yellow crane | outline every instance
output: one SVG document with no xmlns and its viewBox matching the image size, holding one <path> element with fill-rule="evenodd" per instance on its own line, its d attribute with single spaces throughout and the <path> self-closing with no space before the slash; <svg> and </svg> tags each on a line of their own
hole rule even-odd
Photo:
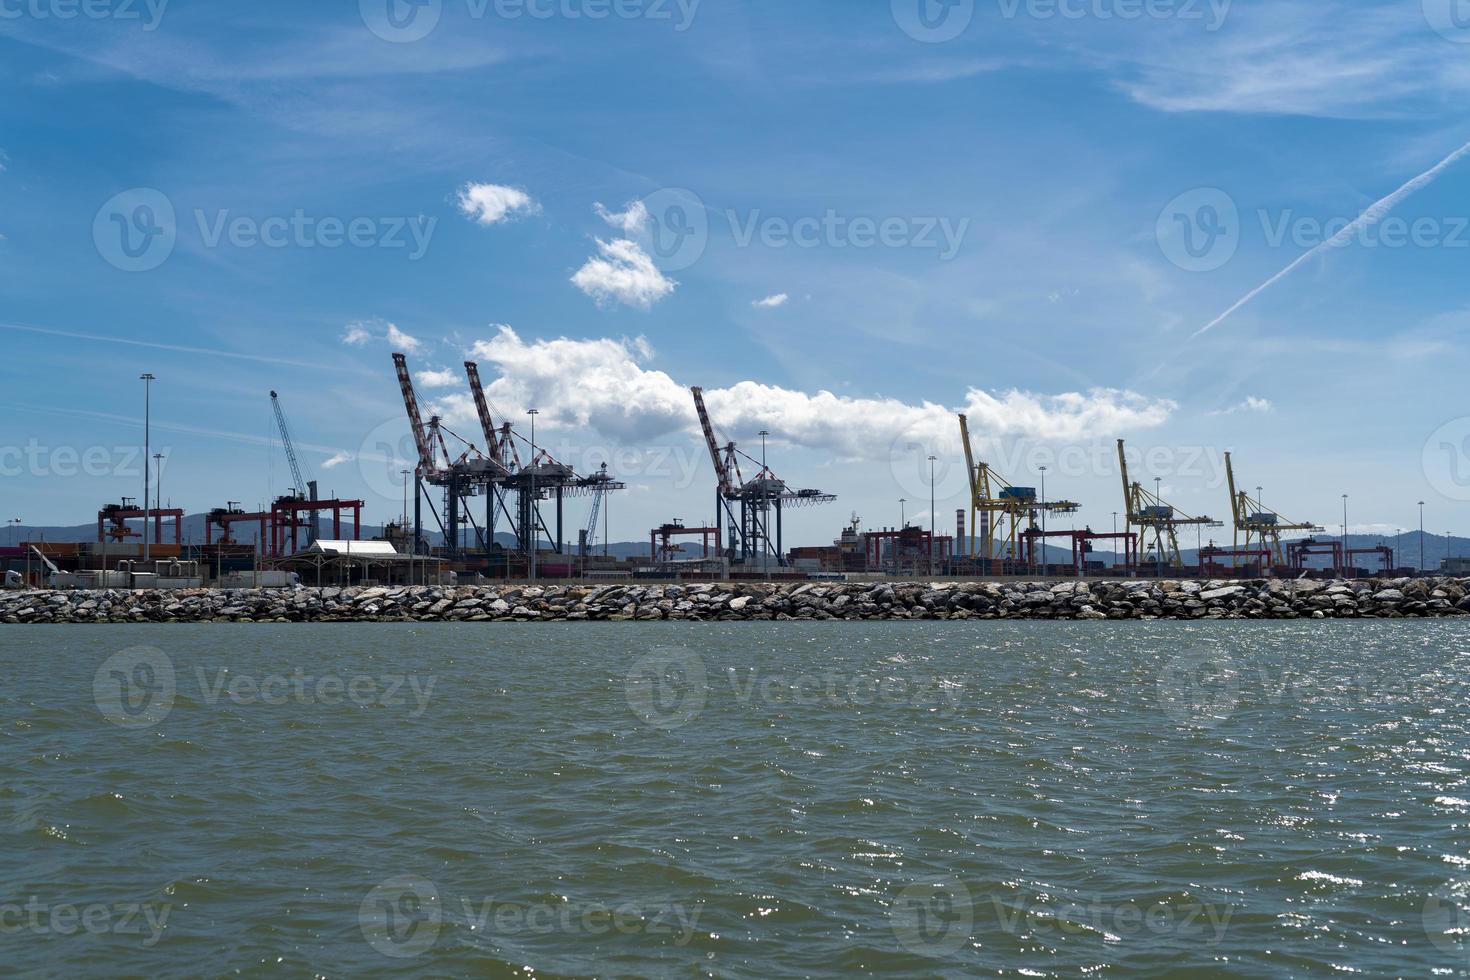
<svg viewBox="0 0 1470 980">
<path fill-rule="evenodd" d="M 1018 537 L 1023 527 L 1035 528 L 1040 513 L 1071 514 L 1080 510 L 1080 505 L 1070 501 L 1041 501 L 1035 488 L 1014 486 L 993 470 L 988 463 L 975 461 L 966 414 L 959 414 L 958 418 L 965 453 L 971 500 L 970 521 L 970 557 L 974 559 L 1019 561 Z M 977 546 L 976 535 L 977 528 L 980 540 Z"/>
<path fill-rule="evenodd" d="M 1180 526 L 1223 527 L 1223 523 L 1208 517 L 1193 517 L 1179 510 L 1164 500 L 1155 492 L 1150 492 L 1137 482 L 1130 482 L 1123 439 L 1118 439 L 1117 444 L 1124 495 L 1127 525 L 1124 531 L 1130 531 L 1134 525 L 1140 528 L 1139 551 L 1155 550 L 1160 564 L 1166 563 L 1174 567 L 1182 566 L 1182 557 L 1179 546 L 1177 531 Z"/>
<path fill-rule="evenodd" d="M 1224 453 L 1234 526 L 1236 551 L 1242 550 L 1241 536 L 1244 535 L 1244 549 L 1249 551 L 1254 541 L 1257 550 L 1269 550 L 1276 565 L 1285 565 L 1285 556 L 1281 542 L 1281 532 L 1286 531 L 1303 531 L 1314 533 L 1325 531 L 1324 527 L 1309 523 L 1291 522 L 1262 504 L 1259 496 L 1251 497 L 1245 489 L 1237 491 L 1231 452 Z"/>
</svg>

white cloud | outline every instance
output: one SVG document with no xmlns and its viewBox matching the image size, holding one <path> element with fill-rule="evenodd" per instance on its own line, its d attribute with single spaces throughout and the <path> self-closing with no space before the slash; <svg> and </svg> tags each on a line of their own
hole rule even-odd
<svg viewBox="0 0 1470 980">
<path fill-rule="evenodd" d="M 448 369 L 427 369 L 416 372 L 416 380 L 419 385 L 426 388 L 435 388 L 452 387 L 459 384 L 461 378 L 456 373 Z"/>
<path fill-rule="evenodd" d="M 758 308 L 778 308 L 784 305 L 789 301 L 789 295 L 783 292 L 766 297 L 752 302 L 752 306 Z"/>
<path fill-rule="evenodd" d="M 647 310 L 656 302 L 673 292 L 678 282 L 663 275 L 637 243 L 626 239 L 607 241 L 596 239 L 600 256 L 591 258 L 573 275 L 571 282 L 601 306 L 615 302 Z"/>
<path fill-rule="evenodd" d="M 1438 101 L 1466 90 L 1461 48 L 1428 30 L 1419 4 L 1330 3 L 1278 0 L 1269 4 L 1228 6 L 1228 30 L 1197 30 L 1198 23 L 1160 24 L 1160 30 L 1127 36 L 1102 33 L 1089 38 L 1090 60 L 1122 77 L 1116 82 L 1134 101 L 1163 112 L 1240 112 L 1345 118 L 1392 115 L 1405 101 L 1426 97 Z M 1202 63 L 1213 66 L 1209 72 L 1199 70 Z"/>
<path fill-rule="evenodd" d="M 409 353 L 417 353 L 424 347 L 421 341 L 399 329 L 394 323 L 378 319 L 350 323 L 341 339 L 346 344 L 356 346 L 364 346 L 373 341 L 383 341 L 394 347 Z"/>
<path fill-rule="evenodd" d="M 332 456 L 321 464 L 322 469 L 331 469 L 344 463 L 350 462 L 356 458 L 353 454 L 345 452 L 338 452 Z"/>
<path fill-rule="evenodd" d="M 599 202 L 594 204 L 594 210 L 602 219 L 628 236 L 636 236 L 648 224 L 649 214 L 645 204 L 640 199 L 627 203 L 623 212 L 611 212 Z"/>
<path fill-rule="evenodd" d="M 469 183 L 462 188 L 459 195 L 459 208 L 464 215 L 482 225 L 489 226 L 510 220 L 517 216 L 538 213 L 540 209 L 539 204 L 522 189 L 488 183 L 477 184 Z"/>
<path fill-rule="evenodd" d="M 1263 414 L 1273 411 L 1274 407 L 1269 400 L 1254 396 L 1248 396 L 1243 401 L 1224 409 L 1207 412 L 1211 416 L 1227 416 L 1245 412 Z"/>
<path fill-rule="evenodd" d="M 414 337 L 405 333 L 392 323 L 387 323 L 386 339 L 391 345 L 412 353 L 418 352 L 422 347 L 421 341 Z"/>
<path fill-rule="evenodd" d="M 811 393 L 744 380 L 726 389 L 705 388 L 705 401 L 724 436 L 737 439 L 766 428 L 786 443 L 856 460 L 886 460 L 893 445 L 917 441 L 938 445 L 957 443 L 956 411 L 965 411 L 981 439 L 1028 438 L 1065 441 L 1115 435 L 1164 424 L 1176 406 L 1171 402 L 1111 388 L 1046 396 L 1013 390 L 996 394 L 970 388 L 961 405 L 910 404 L 891 398 L 854 398 L 823 391 Z M 699 430 L 687 384 L 641 364 L 651 353 L 642 340 L 556 338 L 526 342 L 510 327 L 501 326 L 496 337 L 473 344 L 473 355 L 483 367 L 492 365 L 499 376 L 485 386 L 492 402 L 517 415 L 533 405 L 541 409 L 540 425 L 594 429 L 603 436 L 634 443 L 682 432 L 697 440 Z M 468 424 L 475 416 L 468 394 L 453 394 L 438 403 L 445 416 Z"/>
</svg>

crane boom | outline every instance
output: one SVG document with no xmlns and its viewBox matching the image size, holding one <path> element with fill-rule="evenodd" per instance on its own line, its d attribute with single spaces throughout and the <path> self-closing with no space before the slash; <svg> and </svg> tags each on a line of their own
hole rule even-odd
<svg viewBox="0 0 1470 980">
<path fill-rule="evenodd" d="M 464 364 L 485 441 L 487 456 L 497 462 L 501 462 L 501 449 L 498 439 L 497 432 L 481 382 L 476 361 L 465 361 Z"/>
<path fill-rule="evenodd" d="M 967 415 L 962 413 L 958 416 L 966 462 L 966 470 L 972 501 L 978 497 L 977 477 L 968 425 Z"/>
<path fill-rule="evenodd" d="M 1234 525 L 1238 529 L 1243 519 L 1242 509 L 1237 494 L 1231 453 L 1227 451 L 1224 455 Z"/>
<path fill-rule="evenodd" d="M 695 386 L 691 390 L 704 437 L 716 472 L 719 489 L 723 493 L 732 492 L 729 471 L 724 462 L 703 398 L 702 388 Z"/>
<path fill-rule="evenodd" d="M 418 468 L 420 477 L 432 474 L 435 470 L 433 451 L 425 432 L 408 368 L 405 354 L 395 352 L 392 356 L 401 389 L 406 411 L 418 454 Z"/>
<path fill-rule="evenodd" d="M 1125 443 L 1123 439 L 1117 439 L 1117 446 L 1125 503 L 1126 522 L 1125 531 L 1127 526 L 1136 523 L 1135 514 L 1136 516 L 1135 501 L 1132 485 L 1129 480 L 1125 450 Z"/>
<path fill-rule="evenodd" d="M 277 392 L 273 390 L 269 392 L 275 416 L 281 436 L 284 450 L 291 470 L 297 494 L 307 495 L 308 487 L 294 450 L 286 418 L 280 404 Z"/>
</svg>

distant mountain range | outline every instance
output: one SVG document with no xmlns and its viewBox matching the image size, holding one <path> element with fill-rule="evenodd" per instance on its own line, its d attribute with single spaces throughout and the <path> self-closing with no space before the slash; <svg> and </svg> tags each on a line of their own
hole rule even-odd
<svg viewBox="0 0 1470 980">
<path fill-rule="evenodd" d="M 93 541 L 96 537 L 96 524 L 69 526 L 10 526 L 0 529 L 0 545 L 18 544 L 27 539 L 57 541 Z M 1398 536 L 1349 534 L 1349 547 L 1364 548 L 1386 544 L 1395 549 L 1395 566 L 1420 567 L 1419 532 L 1412 531 Z M 1426 532 L 1424 536 L 1424 568 L 1438 571 L 1442 559 L 1449 555 L 1470 557 L 1470 539 L 1458 536 L 1451 538 Z M 607 548 L 607 554 L 619 558 L 648 556 L 647 540 L 614 542 Z M 185 543 L 202 543 L 204 539 L 204 514 L 195 514 L 184 517 L 182 532 Z M 1071 562 L 1071 550 L 1053 544 L 1046 547 L 1047 562 L 1051 564 L 1066 564 Z M 258 528 L 254 523 L 242 522 L 235 525 L 236 539 L 243 543 L 254 543 Z M 1099 550 L 1088 555 L 1089 559 L 1111 565 L 1118 561 L 1113 552 Z M 361 530 L 362 538 L 382 537 L 383 526 L 364 524 Z M 495 541 L 505 547 L 514 546 L 513 535 L 498 531 Z M 1358 556 L 1359 565 L 1375 571 L 1378 567 L 1374 556 Z M 330 538 L 332 533 L 331 521 L 319 522 L 319 537 Z M 1183 552 L 1185 564 L 1197 564 L 1197 552 L 1193 547 Z M 425 530 L 433 545 L 442 544 L 442 535 Z M 1318 541 L 1340 540 L 1339 535 L 1317 534 Z M 350 521 L 344 520 L 343 536 L 351 534 Z M 171 528 L 165 527 L 165 540 L 171 541 Z M 602 544 L 596 543 L 593 552 L 603 554 Z M 575 540 L 566 543 L 569 551 L 575 551 Z M 690 555 L 698 553 L 696 544 Z M 1231 547 L 1226 540 L 1220 546 Z M 1317 565 L 1324 565 L 1326 561 L 1318 560 Z"/>
<path fill-rule="evenodd" d="M 32 526 L 24 524 L 0 528 L 0 545 L 20 544 L 28 539 L 61 542 L 96 541 L 96 523 L 68 526 Z M 205 523 L 203 514 L 185 515 L 181 530 L 185 544 L 203 544 Z M 648 555 L 649 546 L 646 540 L 642 542 L 615 542 L 608 547 L 607 554 L 619 558 Z M 243 521 L 234 525 L 233 532 L 236 540 L 243 544 L 255 544 L 259 529 L 258 523 Z M 364 523 L 359 531 L 363 539 L 380 537 L 384 534 L 382 525 Z M 318 537 L 331 539 L 333 530 L 331 520 L 318 522 Z M 496 532 L 495 541 L 509 548 L 515 544 L 514 536 L 506 532 Z M 424 533 L 432 545 L 440 545 L 443 539 L 441 534 L 426 527 Z M 351 537 L 351 520 L 344 517 L 342 531 L 344 537 Z M 165 523 L 164 541 L 172 544 L 172 526 Z M 603 554 L 602 544 L 594 543 L 594 554 Z M 575 552 L 576 540 L 567 542 L 568 549 Z M 137 522 L 130 523 L 136 530 Z M 132 538 L 135 543 L 142 538 Z M 214 537 L 218 538 L 217 528 Z"/>
</svg>

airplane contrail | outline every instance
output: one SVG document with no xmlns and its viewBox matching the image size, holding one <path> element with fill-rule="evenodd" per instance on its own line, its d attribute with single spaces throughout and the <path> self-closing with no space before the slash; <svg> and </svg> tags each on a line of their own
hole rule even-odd
<svg viewBox="0 0 1470 980">
<path fill-rule="evenodd" d="M 1288 275 L 1310 258 L 1326 249 L 1345 247 L 1359 230 L 1382 219 L 1402 200 L 1435 179 L 1441 172 L 1470 152 L 1470 143 L 1466 143 L 1428 170 L 1413 178 L 1363 211 L 1359 216 L 1330 238 L 1307 251 L 1263 283 L 1249 292 L 1217 317 L 1191 335 L 1191 339 L 1199 337 L 1222 322 L 1261 293 Z"/>
</svg>

